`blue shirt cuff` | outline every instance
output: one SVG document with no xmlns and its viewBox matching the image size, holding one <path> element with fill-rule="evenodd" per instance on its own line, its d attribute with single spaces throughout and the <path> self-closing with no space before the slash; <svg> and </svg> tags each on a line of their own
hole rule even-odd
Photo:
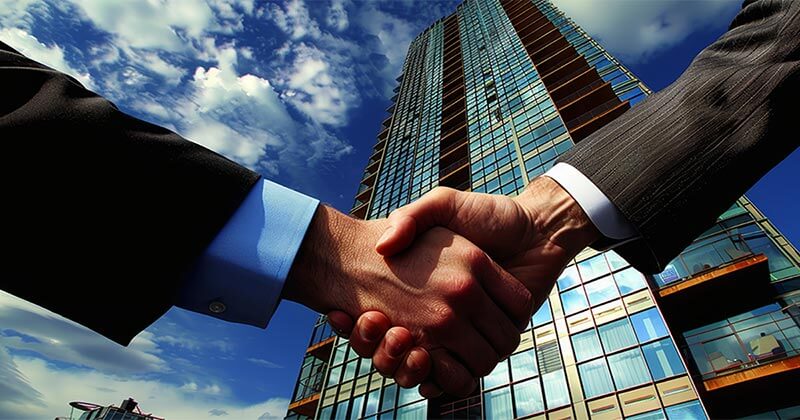
<svg viewBox="0 0 800 420">
<path fill-rule="evenodd" d="M 279 302 L 284 283 L 318 205 L 319 201 L 269 181 L 262 179 L 256 184 L 231 218 L 196 262 L 179 294 L 176 305 L 182 308 L 206 314 L 228 321 L 266 327 Z"/>
</svg>

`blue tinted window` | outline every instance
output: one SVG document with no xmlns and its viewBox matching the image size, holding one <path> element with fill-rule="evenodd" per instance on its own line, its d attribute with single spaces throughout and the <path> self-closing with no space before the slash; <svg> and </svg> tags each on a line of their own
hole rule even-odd
<svg viewBox="0 0 800 420">
<path fill-rule="evenodd" d="M 490 374 L 484 377 L 484 389 L 489 389 L 501 385 L 509 383 L 509 377 L 508 366 L 507 361 L 503 361 L 498 364 Z"/>
<path fill-rule="evenodd" d="M 612 270 L 617 270 L 622 268 L 628 266 L 628 263 L 615 252 L 613 251 L 609 251 L 605 253 L 605 255 L 607 260 Z"/>
<path fill-rule="evenodd" d="M 579 362 L 604 354 L 598 338 L 596 330 L 592 329 L 574 335 L 571 337 L 573 348 L 575 352 L 576 360 Z"/>
<path fill-rule="evenodd" d="M 338 403 L 337 405 L 335 417 L 336 420 L 346 420 L 347 418 L 347 412 L 349 404 L 348 400 Z"/>
<path fill-rule="evenodd" d="M 486 418 L 507 419 L 513 418 L 511 396 L 509 387 L 505 387 L 484 394 L 484 404 Z"/>
<path fill-rule="evenodd" d="M 580 283 L 580 279 L 577 271 L 576 266 L 573 265 L 566 268 L 558 279 L 557 282 L 559 290 L 564 290 L 576 285 Z"/>
<path fill-rule="evenodd" d="M 370 415 L 376 413 L 378 410 L 378 406 L 380 398 L 380 389 L 373 391 L 369 393 L 365 412 L 365 415 Z"/>
<path fill-rule="evenodd" d="M 650 376 L 641 353 L 638 348 L 635 348 L 624 352 L 608 356 L 608 362 L 614 381 L 618 390 L 621 390 L 645 383 L 650 381 Z"/>
<path fill-rule="evenodd" d="M 606 274 L 610 271 L 603 254 L 601 254 L 578 263 L 578 268 L 581 276 L 584 282 L 588 281 Z"/>
<path fill-rule="evenodd" d="M 418 402 L 404 407 L 398 408 L 397 413 L 397 420 L 423 420 L 427 418 L 427 400 L 423 400 Z"/>
<path fill-rule="evenodd" d="M 606 277 L 590 282 L 584 286 L 590 303 L 592 306 L 600 304 L 619 297 L 619 293 L 611 276 L 606 276 Z"/>
<path fill-rule="evenodd" d="M 538 379 L 535 379 L 515 384 L 513 388 L 516 404 L 516 416 L 519 417 L 530 415 L 544 410 L 544 402 L 540 385 Z"/>
<path fill-rule="evenodd" d="M 614 388 L 605 359 L 601 358 L 596 360 L 579 365 L 579 371 L 584 393 L 586 398 L 590 398 L 601 395 L 613 392 Z"/>
<path fill-rule="evenodd" d="M 547 408 L 551 409 L 570 404 L 570 399 L 563 368 L 555 371 L 545 374 L 542 377 Z"/>
<path fill-rule="evenodd" d="M 578 287 L 562 293 L 561 294 L 561 299 L 565 314 L 569 315 L 587 308 L 588 306 L 586 298 L 582 287 Z"/>
<path fill-rule="evenodd" d="M 537 369 L 534 351 L 532 349 L 511 356 L 510 360 L 512 372 L 512 377 L 514 381 L 517 381 L 537 375 Z"/>
<path fill-rule="evenodd" d="M 537 311 L 532 318 L 532 322 L 534 327 L 538 326 L 543 325 L 552 321 L 552 314 L 550 308 L 549 300 L 546 299 L 542 305 Z"/>
<path fill-rule="evenodd" d="M 694 400 L 689 402 L 669 407 L 666 408 L 667 418 L 671 420 L 703 420 L 707 419 L 698 400 Z"/>
<path fill-rule="evenodd" d="M 620 293 L 624 295 L 647 287 L 644 276 L 638 271 L 632 267 L 618 272 L 613 275 L 613 276 L 617 283 Z"/>
<path fill-rule="evenodd" d="M 680 358 L 670 339 L 666 339 L 645 345 L 642 348 L 643 353 L 649 367 L 654 380 L 658 380 L 686 372 L 685 371 Z"/>
<path fill-rule="evenodd" d="M 394 407 L 395 403 L 395 397 L 397 393 L 397 384 L 393 384 L 388 386 L 384 389 L 384 393 L 383 398 L 381 404 L 381 411 L 383 411 Z"/>
<path fill-rule="evenodd" d="M 640 342 L 644 342 L 669 335 L 667 329 L 660 315 L 655 307 L 630 316 L 633 325 Z"/>
<path fill-rule="evenodd" d="M 620 349 L 634 345 L 637 343 L 633 330 L 627 318 L 623 318 L 621 319 L 598 327 L 598 332 L 604 348 L 607 353 L 613 352 Z"/>
</svg>

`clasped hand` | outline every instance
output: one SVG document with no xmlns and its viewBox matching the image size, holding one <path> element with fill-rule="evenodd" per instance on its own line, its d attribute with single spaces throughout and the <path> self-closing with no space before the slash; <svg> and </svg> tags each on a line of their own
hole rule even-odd
<svg viewBox="0 0 800 420">
<path fill-rule="evenodd" d="M 558 184 L 548 178 L 539 177 L 518 197 L 459 192 L 451 189 L 437 188 L 413 203 L 395 211 L 385 220 L 357 221 L 331 211 L 317 216 L 298 257 L 305 267 L 328 267 L 324 272 L 309 273 L 295 263 L 291 275 L 302 276 L 315 285 L 319 296 L 316 302 L 303 301 L 307 306 L 327 314 L 335 330 L 350 337 L 350 345 L 361 357 L 371 357 L 377 370 L 404 387 L 420 385 L 420 394 L 429 398 L 445 393 L 464 397 L 475 389 L 476 379 L 489 373 L 499 361 L 510 355 L 518 347 L 520 331 L 526 328 L 534 310 L 543 303 L 556 279 L 571 258 L 597 237 L 597 233 L 580 208 Z M 360 249 L 354 244 L 374 244 L 374 249 Z M 331 235 L 331 231 L 349 233 L 343 236 Z M 285 297 L 298 293 L 290 288 Z"/>
</svg>

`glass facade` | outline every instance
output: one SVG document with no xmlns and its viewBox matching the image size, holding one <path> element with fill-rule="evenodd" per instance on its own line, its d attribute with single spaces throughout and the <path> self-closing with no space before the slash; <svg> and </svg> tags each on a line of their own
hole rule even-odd
<svg viewBox="0 0 800 420">
<path fill-rule="evenodd" d="M 800 350 L 799 316 L 786 313 L 787 299 L 741 314 L 722 315 L 713 324 L 678 332 L 657 306 L 662 290 L 753 255 L 766 255 L 771 282 L 784 285 L 800 276 L 797 253 L 744 196 L 659 275 L 645 277 L 614 252 L 584 251 L 562 272 L 548 298 L 532 317 L 516 351 L 480 381 L 479 391 L 465 399 L 422 400 L 415 389 L 406 390 L 379 375 L 368 360 L 357 358 L 343 338 L 336 338 L 322 363 L 305 357 L 301 378 L 321 365 L 313 415 L 322 419 L 496 418 L 707 419 L 706 409 L 700 398 L 706 378 L 790 357 Z M 432 24 L 411 43 L 393 102 L 369 161 L 351 214 L 363 218 L 381 218 L 440 184 L 490 194 L 517 195 L 531 179 L 544 173 L 574 144 L 650 94 L 650 90 L 578 26 L 546 0 L 464 0 L 451 15 Z M 302 407 L 290 407 L 287 418 L 299 418 Z M 295 398 L 310 395 L 299 386 Z"/>
</svg>

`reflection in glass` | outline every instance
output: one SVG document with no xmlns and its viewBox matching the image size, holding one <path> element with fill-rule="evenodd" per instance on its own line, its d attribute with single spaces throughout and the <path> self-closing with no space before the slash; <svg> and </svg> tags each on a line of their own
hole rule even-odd
<svg viewBox="0 0 800 420">
<path fill-rule="evenodd" d="M 614 282 L 611 276 L 607 276 L 605 277 L 587 284 L 584 286 L 590 303 L 593 306 L 606 302 L 618 297 L 619 295 Z"/>
<path fill-rule="evenodd" d="M 367 403 L 365 413 L 366 416 L 376 413 L 378 410 L 378 406 L 380 398 L 380 391 L 378 388 L 377 390 L 371 391 L 368 395 Z"/>
<path fill-rule="evenodd" d="M 558 288 L 562 291 L 567 289 L 580 283 L 580 280 L 577 269 L 575 265 L 571 265 L 565 269 L 557 280 Z"/>
<path fill-rule="evenodd" d="M 643 289 L 647 287 L 645 277 L 638 271 L 632 267 L 616 273 L 613 276 L 617 283 L 620 293 L 624 295 Z"/>
<path fill-rule="evenodd" d="M 547 409 L 551 409 L 569 404 L 570 402 L 569 392 L 567 388 L 564 371 L 563 368 L 552 372 L 547 373 L 542 376 Z"/>
<path fill-rule="evenodd" d="M 350 400 L 346 400 L 337 404 L 336 412 L 335 416 L 335 420 L 346 420 L 347 418 L 347 412 Z"/>
<path fill-rule="evenodd" d="M 362 410 L 365 398 L 365 395 L 361 395 L 356 397 L 352 400 L 352 406 L 350 418 L 352 420 L 358 419 L 361 415 Z"/>
<path fill-rule="evenodd" d="M 552 315 L 550 307 L 549 301 L 550 300 L 546 299 L 542 305 L 533 316 L 532 319 L 533 326 L 536 327 L 548 323 L 552 321 Z"/>
<path fill-rule="evenodd" d="M 615 391 L 607 366 L 605 359 L 601 358 L 579 365 L 579 371 L 585 397 L 590 398 Z"/>
<path fill-rule="evenodd" d="M 512 377 L 514 381 L 517 381 L 537 375 L 537 368 L 533 349 L 510 356 L 510 360 L 512 372 Z"/>
<path fill-rule="evenodd" d="M 605 255 L 607 260 L 612 270 L 617 270 L 622 268 L 628 266 L 628 263 L 615 252 L 613 251 L 609 251 L 605 253 Z"/>
<path fill-rule="evenodd" d="M 508 362 L 504 360 L 497 364 L 490 374 L 484 377 L 484 389 L 489 389 L 501 385 L 509 383 Z"/>
<path fill-rule="evenodd" d="M 395 399 L 397 392 L 397 386 L 395 383 L 384 388 L 384 393 L 381 404 L 381 411 L 393 408 L 395 404 Z"/>
<path fill-rule="evenodd" d="M 624 352 L 608 356 L 608 362 L 614 381 L 618 390 L 624 389 L 645 383 L 650 381 L 650 376 L 639 348 L 635 348 Z"/>
<path fill-rule="evenodd" d="M 568 291 L 561 293 L 561 299 L 565 314 L 568 315 L 575 313 L 588 307 L 587 301 L 582 287 L 577 287 Z"/>
<path fill-rule="evenodd" d="M 596 330 L 592 329 L 573 335 L 571 339 L 577 362 L 581 362 L 603 354 L 602 348 L 599 341 Z"/>
<path fill-rule="evenodd" d="M 510 391 L 509 387 L 504 387 L 484 394 L 485 413 L 487 418 L 498 419 L 510 419 L 514 417 L 513 415 Z"/>
<path fill-rule="evenodd" d="M 627 318 L 623 318 L 598 327 L 598 332 L 604 348 L 607 353 L 613 352 L 620 349 L 634 345 L 637 343 L 633 330 L 628 319 Z"/>
<path fill-rule="evenodd" d="M 707 419 L 698 400 L 694 400 L 692 401 L 665 408 L 668 420 L 705 420 Z"/>
<path fill-rule="evenodd" d="M 423 420 L 427 418 L 427 400 L 423 400 L 418 402 L 404 407 L 398 408 L 397 413 L 397 420 Z"/>
<path fill-rule="evenodd" d="M 514 392 L 516 408 L 516 416 L 520 417 L 536 413 L 544 410 L 544 403 L 540 386 L 539 381 L 536 379 L 515 384 L 513 388 Z"/>
<path fill-rule="evenodd" d="M 632 315 L 631 314 L 630 318 L 640 342 L 644 342 L 661 337 L 667 336 L 668 332 L 663 320 L 655 307 Z"/>
<path fill-rule="evenodd" d="M 603 254 L 601 254 L 578 263 L 578 268 L 581 276 L 585 283 L 595 278 L 599 277 L 608 273 L 609 269 L 608 265 Z"/>
<path fill-rule="evenodd" d="M 685 371 L 679 356 L 674 346 L 669 339 L 666 339 L 642 346 L 642 351 L 655 381 L 679 374 L 684 373 Z"/>
</svg>

